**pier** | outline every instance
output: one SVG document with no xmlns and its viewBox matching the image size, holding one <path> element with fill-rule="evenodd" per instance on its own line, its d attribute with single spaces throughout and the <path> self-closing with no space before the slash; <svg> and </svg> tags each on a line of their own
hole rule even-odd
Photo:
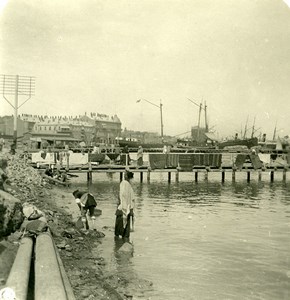
<svg viewBox="0 0 290 300">
<path fill-rule="evenodd" d="M 149 168 L 135 168 L 123 166 L 124 167 L 114 168 L 109 167 L 95 168 L 90 170 L 85 168 L 81 169 L 70 169 L 68 173 L 75 174 L 82 174 L 87 173 L 87 182 L 93 182 L 93 174 L 105 173 L 110 174 L 119 173 L 120 181 L 123 179 L 123 173 L 127 170 L 129 170 L 135 174 L 138 174 L 140 182 L 143 182 L 146 176 L 147 182 L 150 182 L 151 174 L 154 173 L 167 173 L 169 184 L 174 177 L 175 182 L 179 182 L 180 173 L 191 173 L 194 181 L 197 182 L 200 180 L 209 180 L 209 174 L 214 173 L 219 173 L 221 177 L 221 182 L 225 182 L 226 178 L 230 178 L 234 182 L 238 173 L 243 173 L 247 181 L 250 182 L 253 178 L 253 174 L 258 175 L 258 181 L 262 181 L 262 176 L 263 174 L 268 176 L 270 181 L 273 182 L 275 178 L 275 173 L 282 173 L 284 182 L 287 178 L 287 174 L 289 171 L 289 167 L 271 167 L 256 169 L 250 167 L 246 167 L 239 169 L 233 167 L 217 168 L 219 169 L 209 168 L 195 168 L 191 171 L 182 171 L 178 169 L 162 169 L 152 170 Z M 135 175 L 135 179 L 137 178 Z"/>
<path fill-rule="evenodd" d="M 273 154 L 263 154 L 261 155 L 249 153 L 238 153 L 218 152 L 216 153 L 172 153 L 168 154 L 158 153 L 144 153 L 143 163 L 139 166 L 137 162 L 136 153 L 124 154 L 112 156 L 104 154 L 91 154 L 73 153 L 64 158 L 61 164 L 60 169 L 72 175 L 86 173 L 88 182 L 93 182 L 93 174 L 106 173 L 108 174 L 119 173 L 120 180 L 122 180 L 124 171 L 129 170 L 134 173 L 139 175 L 140 183 L 146 178 L 149 183 L 152 173 L 167 173 L 168 182 L 174 181 L 179 182 L 181 173 L 191 173 L 194 181 L 205 180 L 210 180 L 210 174 L 215 173 L 219 173 L 221 178 L 222 183 L 229 177 L 235 182 L 237 174 L 243 173 L 248 182 L 253 179 L 253 175 L 257 173 L 259 182 L 262 178 L 263 173 L 268 175 L 270 181 L 274 181 L 276 173 L 282 173 L 284 182 L 287 178 L 287 172 L 289 172 L 289 164 L 290 158 L 289 153 Z M 49 154 L 49 161 L 42 162 L 42 166 L 50 165 L 53 166 L 59 164 L 56 154 Z M 39 165 L 39 160 L 35 162 Z"/>
</svg>

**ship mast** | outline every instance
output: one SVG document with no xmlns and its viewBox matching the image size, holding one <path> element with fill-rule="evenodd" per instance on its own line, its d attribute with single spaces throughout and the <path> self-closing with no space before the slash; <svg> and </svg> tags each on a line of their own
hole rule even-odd
<svg viewBox="0 0 290 300">
<path fill-rule="evenodd" d="M 198 125 L 197 140 L 199 143 L 200 129 L 200 121 L 201 117 L 202 103 L 200 103 L 199 106 L 199 110 Z"/>
<path fill-rule="evenodd" d="M 205 113 L 205 132 L 208 132 L 209 130 L 208 120 L 207 115 L 207 107 L 206 102 L 205 100 L 205 105 L 204 109 Z"/>
<path fill-rule="evenodd" d="M 247 130 L 248 118 L 249 116 L 247 116 L 247 120 L 245 126 L 243 138 L 244 140 L 246 137 Z"/>
<path fill-rule="evenodd" d="M 252 128 L 251 138 L 253 138 L 255 130 L 254 131 L 255 126 L 255 122 L 256 118 L 255 116 Z"/>
<path fill-rule="evenodd" d="M 276 122 L 273 135 L 273 141 L 275 141 L 276 135 L 277 121 Z"/>
</svg>

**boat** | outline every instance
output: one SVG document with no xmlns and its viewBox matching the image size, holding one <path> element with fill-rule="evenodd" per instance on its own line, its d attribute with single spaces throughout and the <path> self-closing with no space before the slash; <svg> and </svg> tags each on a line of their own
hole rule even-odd
<svg viewBox="0 0 290 300">
<path fill-rule="evenodd" d="M 225 147 L 240 146 L 245 146 L 249 149 L 250 149 L 255 146 L 258 146 L 258 138 L 256 137 L 252 137 L 254 138 L 250 138 L 240 139 L 236 138 L 231 140 L 227 140 L 223 142 L 219 142 L 218 144 L 218 148 L 220 149 L 224 149 Z"/>
</svg>

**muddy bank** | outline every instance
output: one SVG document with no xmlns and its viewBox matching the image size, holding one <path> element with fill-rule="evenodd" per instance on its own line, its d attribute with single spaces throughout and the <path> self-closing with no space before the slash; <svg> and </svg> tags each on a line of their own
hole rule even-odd
<svg viewBox="0 0 290 300">
<path fill-rule="evenodd" d="M 75 225 L 76 218 L 79 214 L 78 208 L 71 193 L 73 188 L 64 187 L 51 184 L 42 179 L 36 170 L 32 169 L 27 162 L 18 157 L 10 157 L 9 162 L 8 173 L 11 183 L 8 188 L 8 192 L 23 203 L 29 203 L 35 206 L 44 213 L 62 260 L 65 269 L 72 286 L 76 299 L 146 299 L 150 299 L 144 296 L 144 292 L 152 289 L 152 283 L 146 280 L 141 279 L 132 274 L 124 272 L 118 274 L 113 271 L 108 271 L 106 267 L 107 263 L 104 258 L 100 256 L 98 248 L 102 243 L 103 239 L 108 238 L 114 239 L 113 226 L 114 224 L 86 232 L 77 229 Z M 22 233 L 21 228 L 9 236 L 0 238 L 0 289 L 4 286 L 7 279 L 16 254 Z M 127 260 L 125 263 L 129 263 L 132 253 L 128 252 L 120 252 L 120 256 Z"/>
<path fill-rule="evenodd" d="M 74 222 L 79 214 L 78 208 L 69 190 L 61 187 L 55 187 L 50 191 L 51 195 L 48 201 L 44 201 L 46 206 L 50 207 L 57 215 L 57 225 L 54 221 L 50 226 L 54 235 L 54 239 L 57 246 L 60 250 L 60 254 L 66 271 L 77 299 L 149 299 L 141 296 L 147 291 L 152 290 L 152 283 L 148 281 L 126 273 L 116 273 L 107 270 L 106 266 L 107 262 L 99 255 L 98 248 L 104 238 L 110 238 L 114 239 L 113 226 L 98 228 L 85 233 L 81 230 L 77 230 Z M 121 259 L 129 261 L 132 256 L 132 252 L 126 248 L 124 252 L 120 251 L 119 255 Z M 123 243 L 121 239 L 118 243 L 121 247 Z"/>
</svg>

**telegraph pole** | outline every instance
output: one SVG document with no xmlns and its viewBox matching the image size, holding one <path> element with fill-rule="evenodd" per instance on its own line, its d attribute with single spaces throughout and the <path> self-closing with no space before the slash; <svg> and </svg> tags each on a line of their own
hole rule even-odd
<svg viewBox="0 0 290 300">
<path fill-rule="evenodd" d="M 162 107 L 163 105 L 160 99 L 160 109 L 161 123 L 161 138 L 163 143 L 163 138 L 164 140 L 163 135 L 163 118 Z"/>
<path fill-rule="evenodd" d="M 0 75 L 1 79 L 1 83 L 0 90 L 4 99 L 5 99 L 14 110 L 13 136 L 13 140 L 16 148 L 17 146 L 17 127 L 18 109 L 28 101 L 35 93 L 35 77 L 28 76 L 10 75 Z M 24 102 L 18 106 L 18 97 L 20 96 L 25 97 Z M 14 106 L 8 98 L 11 96 L 14 96 Z"/>
<path fill-rule="evenodd" d="M 160 112 L 161 124 L 161 135 L 162 143 L 164 139 L 163 132 L 163 126 L 164 128 L 163 121 L 163 114 L 162 109 L 163 105 L 160 98 L 160 105 L 158 105 L 147 100 L 148 99 L 140 98 L 142 99 L 138 99 L 136 102 L 136 103 L 140 103 L 141 101 L 141 100 L 146 102 L 154 106 L 159 108 Z"/>
<path fill-rule="evenodd" d="M 13 134 L 13 138 L 15 146 L 16 148 L 17 142 L 17 124 L 18 108 L 18 87 L 19 77 L 20 76 L 16 75 L 15 86 L 15 93 L 14 110 L 14 123 Z"/>
</svg>

